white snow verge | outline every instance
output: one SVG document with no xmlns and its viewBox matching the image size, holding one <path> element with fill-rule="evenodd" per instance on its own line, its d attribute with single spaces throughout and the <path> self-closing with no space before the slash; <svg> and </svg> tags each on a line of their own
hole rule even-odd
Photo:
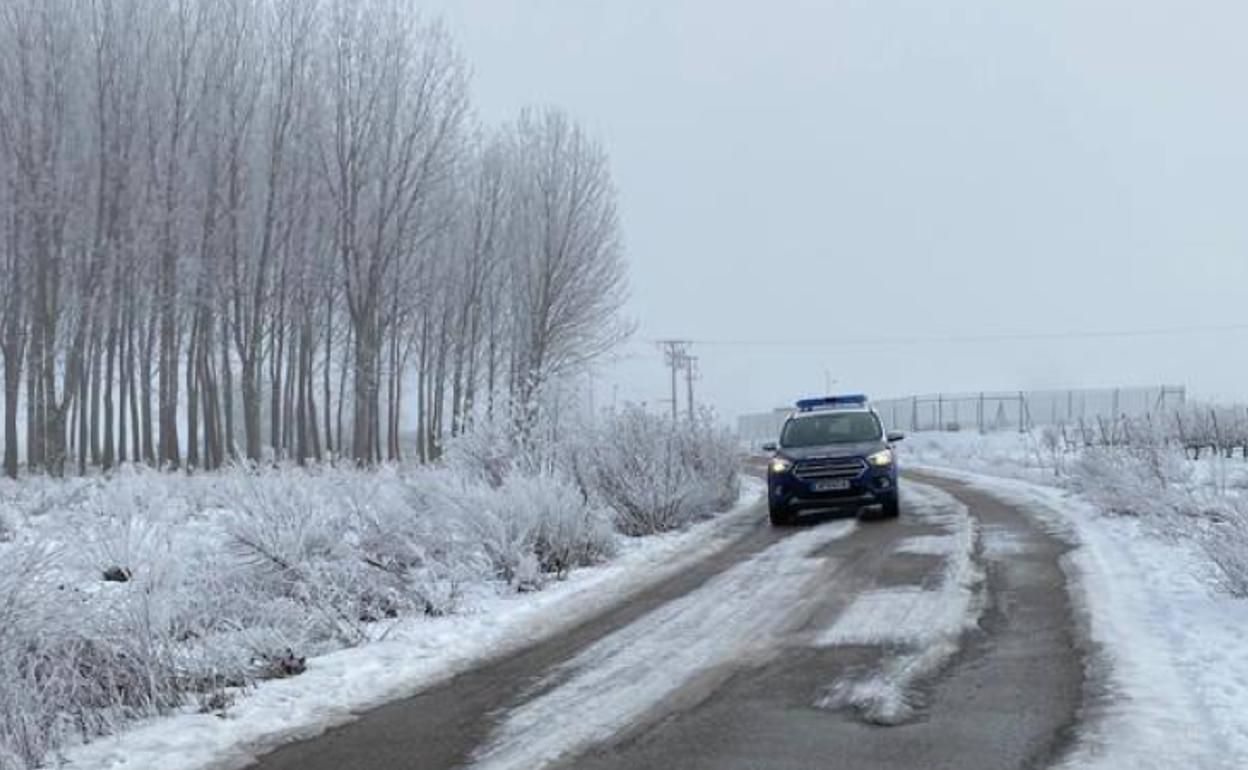
<svg viewBox="0 0 1248 770">
<path fill-rule="evenodd" d="M 1066 491 L 1033 483 L 935 467 L 924 470 L 962 481 L 1014 504 L 1038 518 L 1047 528 L 1076 544 L 1062 565 L 1071 578 L 1072 594 L 1095 650 L 1088 674 L 1096 693 L 1089 713 L 1083 715 L 1077 743 L 1059 767 L 1075 770 L 1226 770 L 1248 767 L 1248 650 L 1242 641 L 1248 625 L 1248 603 L 1217 592 L 1206 558 L 1191 542 L 1163 540 L 1136 518 L 1103 516 L 1093 505 Z"/>
<path fill-rule="evenodd" d="M 489 600 L 473 614 L 418 620 L 397 627 L 384 640 L 314 658 L 303 675 L 288 679 L 262 682 L 223 716 L 190 712 L 154 719 L 118 735 L 68 749 L 57 766 L 77 770 L 198 770 L 242 767 L 281 743 L 312 737 L 387 702 L 415 694 L 476 665 L 551 636 L 729 546 L 757 514 L 754 506 L 764 493 L 761 483 L 746 479 L 738 504 L 732 511 L 678 533 L 628 540 L 610 564 L 575 571 L 570 577 L 538 593 L 510 595 Z"/>
</svg>

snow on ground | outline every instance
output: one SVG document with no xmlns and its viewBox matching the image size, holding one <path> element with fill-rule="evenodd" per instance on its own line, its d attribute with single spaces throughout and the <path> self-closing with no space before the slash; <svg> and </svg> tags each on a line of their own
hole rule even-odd
<svg viewBox="0 0 1248 770">
<path fill-rule="evenodd" d="M 350 720 L 363 711 L 432 686 L 484 661 L 547 638 L 588 618 L 644 587 L 653 585 L 729 545 L 757 514 L 754 505 L 763 493 L 761 483 L 745 479 L 739 504 L 730 512 L 681 532 L 625 541 L 618 556 L 606 565 L 583 569 L 537 593 L 492 597 L 468 614 L 413 621 L 394 627 L 384 640 L 310 659 L 307 671 L 295 678 L 262 682 L 223 715 L 186 712 L 141 724 L 121 734 L 68 750 L 61 766 L 78 770 L 191 770 L 245 766 L 258 753 L 287 741 L 310 737 Z"/>
<path fill-rule="evenodd" d="M 1248 624 L 1248 602 L 1223 593 L 1207 551 L 1196 537 L 1183 537 L 1148 517 L 1111 515 L 1082 494 L 1059 488 L 1060 480 L 1043 465 L 1028 438 L 1015 435 L 978 436 L 960 435 L 919 436 L 909 451 L 910 467 L 918 464 L 1013 502 L 1038 517 L 1049 529 L 1076 544 L 1064 563 L 1093 648 L 1090 676 L 1094 696 L 1075 745 L 1062 767 L 1084 770 L 1136 770 L 1190 768 L 1218 770 L 1248 767 L 1248 652 L 1241 639 Z M 985 548 L 1007 553 L 1012 544 L 985 532 Z M 1081 480 L 1083 488 L 1096 484 L 1095 476 Z"/>
<path fill-rule="evenodd" d="M 839 680 L 826 688 L 815 705 L 824 709 L 855 708 L 866 720 L 878 724 L 898 724 L 909 719 L 913 714 L 912 689 L 921 679 L 937 670 L 957 652 L 964 632 L 975 625 L 982 610 L 981 589 L 984 577 L 973 559 L 977 534 L 974 520 L 967 515 L 966 507 L 944 492 L 926 485 L 911 483 L 906 486 L 905 511 L 912 520 L 943 527 L 948 534 L 919 536 L 903 540 L 895 549 L 900 553 L 943 556 L 941 582 L 933 588 L 904 587 L 872 590 L 862 594 L 814 641 L 817 646 L 853 645 L 858 644 L 884 646 L 896 651 L 887 658 L 882 670 L 863 676 Z"/>
<path fill-rule="evenodd" d="M 484 770 L 530 770 L 543 767 L 635 727 L 646 712 L 691 683 L 730 669 L 722 664 L 756 655 L 775 654 L 775 640 L 787 632 L 788 621 L 802 604 L 827 561 L 809 555 L 824 544 L 848 535 L 858 525 L 851 520 L 824 525 L 790 536 L 710 580 L 706 584 L 594 644 L 550 675 L 555 687 L 510 713 L 473 765 Z"/>
<path fill-rule="evenodd" d="M 982 577 L 972 558 L 976 529 L 964 505 L 936 488 L 911 483 L 906 503 L 906 514 L 924 522 L 939 523 L 950 531 L 947 535 L 918 537 L 902 541 L 896 549 L 900 552 L 945 555 L 942 578 L 939 585 L 929 589 L 914 587 L 876 589 L 862 593 L 816 640 L 816 646 L 863 644 L 885 644 L 926 646 L 938 638 L 956 638 L 975 621 L 974 595 Z"/>
<path fill-rule="evenodd" d="M 208 756 L 243 738 L 331 721 L 453 663 L 532 636 L 523 619 L 531 611 L 537 627 L 600 606 L 634 575 L 616 556 L 642 547 L 636 569 L 666 571 L 676 559 L 648 536 L 681 530 L 732 506 L 739 496 L 739 455 L 728 433 L 710 422 L 680 423 L 627 407 L 556 442 L 537 438 L 518 447 L 508 424 L 486 425 L 453 441 L 437 465 L 390 464 L 371 470 L 345 465 L 231 467 L 215 473 L 174 474 L 127 466 L 106 474 L 61 480 L 34 474 L 0 482 L 0 738 L 0 769 L 47 767 L 67 754 L 130 767 L 171 766 L 152 757 L 156 749 L 193 764 L 206 755 L 190 744 L 202 741 Z M 161 715 L 184 715 L 191 709 L 222 716 L 227 729 L 206 728 L 216 717 L 180 722 L 175 731 L 204 733 L 192 742 L 164 727 L 145 733 L 154 750 L 130 761 L 126 750 L 71 750 L 82 743 L 120 734 Z M 589 589 L 580 592 L 580 569 L 606 563 Z M 302 676 L 307 658 L 327 677 L 310 686 Z M 509 595 L 536 593 L 554 585 L 555 594 L 510 601 Z M 291 676 L 299 681 L 252 686 Z"/>
</svg>

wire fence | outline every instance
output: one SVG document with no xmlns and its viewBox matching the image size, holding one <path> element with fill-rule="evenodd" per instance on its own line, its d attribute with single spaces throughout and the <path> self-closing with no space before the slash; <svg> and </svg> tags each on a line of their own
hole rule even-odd
<svg viewBox="0 0 1248 770">
<path fill-rule="evenodd" d="M 1084 423 L 1165 414 L 1187 404 L 1186 387 L 1168 386 L 1147 387 L 943 393 L 874 401 L 875 408 L 891 429 L 913 431 L 961 431 L 998 432 L 1008 430 L 1026 431 L 1037 426 Z"/>
<path fill-rule="evenodd" d="M 1184 386 L 1163 385 L 1154 387 L 1097 388 L 939 393 L 873 401 L 873 406 L 890 429 L 905 431 L 977 431 L 982 433 L 1008 431 L 1024 432 L 1036 427 L 1067 425 L 1092 425 L 1173 413 L 1187 406 L 1187 392 Z M 738 435 L 742 441 L 752 446 L 775 440 L 792 409 L 782 408 L 766 412 L 743 415 L 738 418 Z"/>
</svg>

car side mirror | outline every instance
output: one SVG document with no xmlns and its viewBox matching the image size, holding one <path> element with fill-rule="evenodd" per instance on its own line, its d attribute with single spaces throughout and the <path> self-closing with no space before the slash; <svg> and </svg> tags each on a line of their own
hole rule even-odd
<svg viewBox="0 0 1248 770">
<path fill-rule="evenodd" d="M 904 432 L 896 431 L 889 431 L 886 436 L 887 442 L 890 443 L 894 443 L 899 442 L 905 439 L 906 435 Z"/>
<path fill-rule="evenodd" d="M 776 442 L 767 442 L 762 445 L 762 451 L 772 453 L 778 451 L 778 446 Z"/>
</svg>

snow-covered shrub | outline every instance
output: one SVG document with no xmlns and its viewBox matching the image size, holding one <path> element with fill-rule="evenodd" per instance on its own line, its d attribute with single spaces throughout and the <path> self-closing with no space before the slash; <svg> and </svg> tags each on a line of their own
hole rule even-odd
<svg viewBox="0 0 1248 770">
<path fill-rule="evenodd" d="M 0 573 L 0 684 L 0 767 L 26 768 L 35 766 L 60 740 L 67 718 L 48 695 L 65 691 L 60 685 L 44 686 L 44 682 L 63 671 L 60 662 L 30 647 L 36 644 L 43 626 L 52 619 L 47 594 L 53 590 L 50 565 L 54 555 L 44 549 L 7 548 L 3 553 L 5 561 Z"/>
<path fill-rule="evenodd" d="M 1238 496 L 1221 496 L 1219 500 L 1217 514 L 1202 532 L 1202 540 L 1205 551 L 1218 570 L 1218 580 L 1224 590 L 1231 595 L 1240 598 L 1248 598 L 1248 500 Z"/>
<path fill-rule="evenodd" d="M 532 511 L 524 506 L 512 507 L 503 496 L 483 491 L 466 499 L 467 506 L 461 509 L 465 520 L 473 529 L 473 533 L 496 577 L 521 590 L 532 590 L 541 586 L 541 572 L 536 553 L 536 522 Z"/>
<path fill-rule="evenodd" d="M 385 588 L 370 584 L 364 573 L 367 566 L 353 559 L 348 517 L 336 493 L 300 472 L 291 472 L 302 484 L 270 474 L 239 478 L 233 496 L 233 515 L 228 526 L 230 544 L 238 562 L 238 575 L 247 595 L 259 601 L 287 636 L 278 643 L 278 650 L 260 650 L 266 659 L 288 647 L 304 651 L 325 644 L 357 644 L 367 636 L 362 624 L 373 608 L 369 604 L 384 602 Z"/>
<path fill-rule="evenodd" d="M 178 705 L 191 676 L 180 664 L 177 648 L 181 629 L 169 624 L 171 604 L 159 586 L 142 581 L 91 591 L 65 583 L 67 573 L 57 565 L 62 555 L 54 550 L 30 547 L 6 554 L 6 568 L 0 576 L 0 683 L 0 754 L 15 768 L 36 766 L 50 750 L 72 738 L 88 738 L 112 732 L 122 722 L 159 713 Z"/>
<path fill-rule="evenodd" d="M 75 551 L 84 568 L 113 582 L 127 582 L 134 578 L 138 568 L 159 569 L 165 566 L 162 562 L 161 543 L 168 539 L 162 524 L 145 509 L 149 501 L 135 498 L 140 496 L 130 494 L 118 495 L 108 494 L 116 488 L 109 484 L 106 491 L 91 502 L 97 517 L 97 525 L 87 530 L 77 542 Z"/>
<path fill-rule="evenodd" d="M 443 464 L 461 476 L 480 479 L 497 488 L 516 478 L 572 478 L 581 489 L 583 506 L 609 508 L 619 531 L 627 535 L 643 535 L 677 529 L 693 520 L 729 506 L 737 498 L 740 449 L 730 433 L 715 424 L 712 414 L 704 413 L 698 421 L 674 421 L 630 404 L 618 413 L 600 415 L 598 419 L 568 419 L 560 430 L 542 424 L 528 437 L 518 435 L 515 423 L 504 418 L 474 426 L 474 430 L 449 442 Z M 507 529 L 496 532 L 501 538 Z"/>
<path fill-rule="evenodd" d="M 1028 433 L 1030 443 L 1032 443 L 1039 460 L 1038 465 L 1041 467 L 1050 466 L 1054 476 L 1060 477 L 1066 473 L 1066 450 L 1065 441 L 1059 428 L 1055 426 L 1045 426 L 1041 431 L 1038 437 Z"/>
<path fill-rule="evenodd" d="M 601 508 L 591 505 L 574 485 L 551 472 L 534 476 L 516 474 L 507 477 L 496 487 L 462 488 L 444 497 L 444 503 L 457 511 L 457 519 L 469 527 L 473 540 L 478 543 L 495 576 L 524 590 L 540 587 L 544 574 L 551 573 L 561 576 L 574 567 L 598 563 L 614 553 L 615 543 L 609 515 Z"/>
<path fill-rule="evenodd" d="M 489 508 L 494 512 L 512 516 L 529 523 L 533 553 L 542 572 L 563 575 L 575 566 L 587 566 L 601 561 L 614 553 L 615 543 L 610 517 L 602 508 L 592 505 L 574 485 L 552 474 L 544 474 L 536 476 L 512 476 L 496 492 L 497 501 Z"/>
<path fill-rule="evenodd" d="M 421 471 L 405 477 L 392 468 L 385 468 L 370 476 L 353 475 L 356 483 L 335 485 L 341 490 L 343 507 L 350 513 L 349 531 L 353 533 L 352 543 L 361 562 L 369 567 L 373 581 L 382 580 L 376 588 L 388 590 L 388 605 L 380 608 L 382 615 L 417 613 L 440 615 L 456 610 L 466 584 L 481 581 L 487 573 L 487 567 L 476 545 L 467 534 L 464 524 L 445 503 L 447 487 L 455 487 L 454 476 L 443 471 Z"/>
<path fill-rule="evenodd" d="M 727 507 L 737 497 L 739 450 L 730 435 L 707 420 L 694 424 L 678 423 L 630 405 L 589 434 L 575 456 L 577 474 L 586 488 L 614 510 L 617 528 L 626 535 L 639 536 L 678 529 L 696 519 Z"/>
<path fill-rule="evenodd" d="M 450 439 L 446 444 L 442 461 L 444 467 L 468 479 L 480 479 L 494 486 L 500 486 L 503 481 L 518 465 L 518 446 L 511 421 L 496 415 L 493 419 L 483 419 L 474 424 L 471 430 Z"/>
<path fill-rule="evenodd" d="M 274 612 L 291 612 L 282 646 L 315 653 L 327 645 L 356 644 L 369 638 L 371 623 L 401 616 L 445 614 L 455 609 L 466 583 L 488 580 L 489 572 L 479 544 L 470 537 L 462 516 L 455 513 L 452 501 L 490 488 L 483 485 L 457 484 L 441 472 L 421 472 L 403 479 L 393 468 L 372 473 L 327 469 L 322 471 L 290 471 L 246 478 L 234 493 L 229 536 L 243 562 L 242 578 L 250 594 L 267 598 L 274 603 Z"/>
<path fill-rule="evenodd" d="M 104 477 L 60 481 L 37 477 L 0 485 L 0 768 L 22 770 L 38 766 L 64 744 L 113 732 L 128 722 L 188 706 L 219 712 L 260 678 L 297 675 L 312 656 L 379 638 L 401 619 L 453 612 L 477 595 L 540 588 L 547 579 L 612 556 L 621 531 L 633 535 L 666 530 L 729 505 L 736 497 L 737 448 L 728 435 L 706 423 L 678 425 L 631 409 L 594 427 L 543 428 L 539 438 L 520 439 L 506 420 L 452 441 L 442 464 L 432 468 L 245 467 L 191 476 L 123 467 Z"/>
<path fill-rule="evenodd" d="M 1174 513 L 1196 513 L 1191 496 L 1184 493 L 1184 487 L 1191 477 L 1191 469 L 1185 462 L 1180 450 L 1159 443 L 1124 447 L 1086 447 L 1071 466 L 1071 485 L 1108 513 L 1131 515 L 1166 515 Z"/>
</svg>

